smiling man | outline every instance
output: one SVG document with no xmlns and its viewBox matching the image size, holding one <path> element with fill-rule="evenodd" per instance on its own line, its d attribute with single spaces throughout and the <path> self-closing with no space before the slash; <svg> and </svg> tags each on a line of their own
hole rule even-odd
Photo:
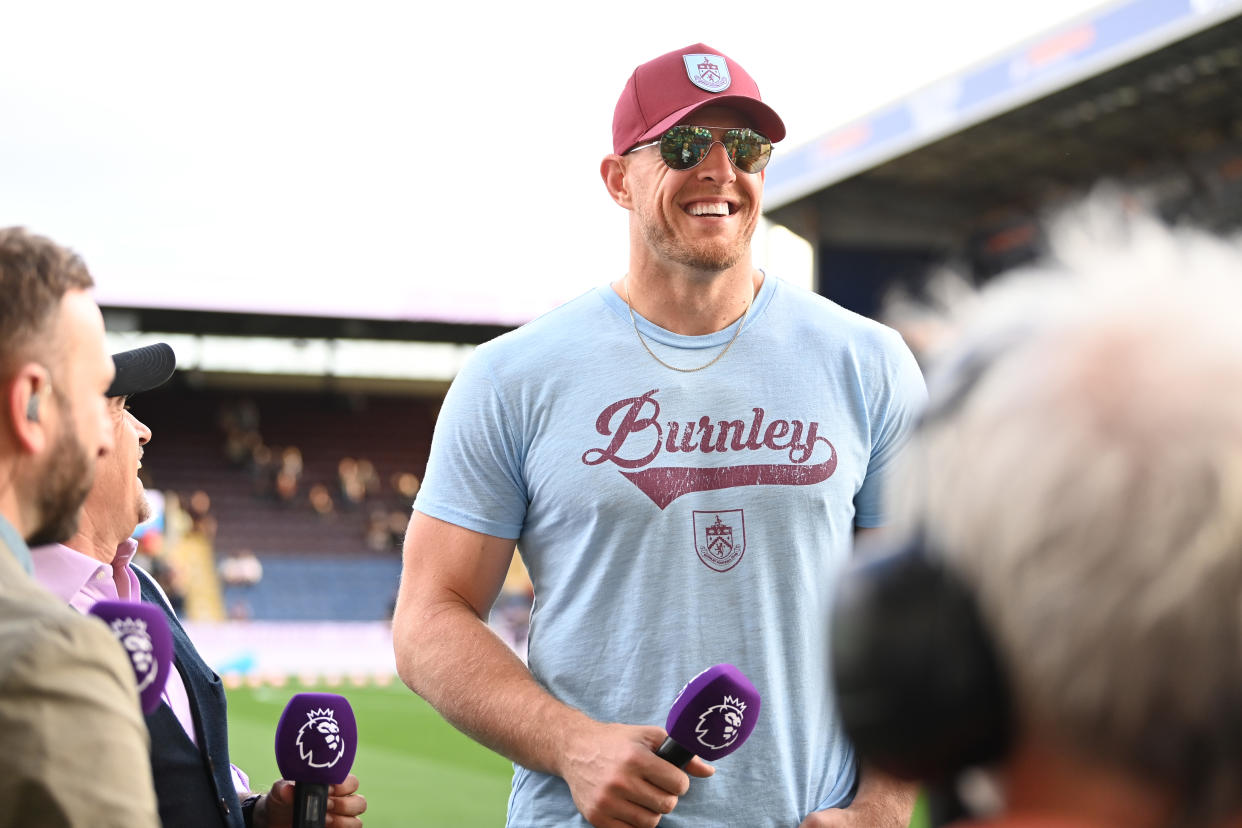
<svg viewBox="0 0 1242 828">
<path fill-rule="evenodd" d="M 200 656 L 154 578 L 131 563 L 138 544 L 130 536 L 151 513 L 138 472 L 152 431 L 128 409 L 129 396 L 162 386 L 175 371 L 175 355 L 169 345 L 160 343 L 112 355 L 116 374 L 106 394 L 114 450 L 98 460 L 77 533 L 64 542 L 31 549 L 35 577 L 52 593 L 84 614 L 98 601 L 146 601 L 162 608 L 173 634 L 175 670 L 171 672 L 159 706 L 145 717 L 151 743 L 151 768 L 162 825 L 189 828 L 286 828 L 292 824 L 292 783 L 281 780 L 266 794 L 251 794 L 248 776 L 230 764 L 225 693 L 219 677 Z M 360 828 L 366 799 L 356 793 L 359 781 L 351 773 L 343 784 L 333 786 L 328 802 L 329 825 L 338 828 Z"/>
<path fill-rule="evenodd" d="M 629 267 L 593 262 L 597 276 L 623 275 L 476 351 L 447 394 L 405 546 L 405 567 L 393 628 L 399 669 L 406 683 L 462 730 L 516 762 L 508 826 L 783 826 L 906 826 L 913 792 L 877 774 L 858 772 L 851 747 L 840 733 L 826 668 L 828 601 L 836 574 L 851 553 L 855 531 L 883 525 L 880 495 L 888 465 L 926 396 L 914 359 L 895 332 L 754 267 L 750 243 L 761 214 L 764 167 L 786 128 L 741 65 L 707 45 L 696 44 L 642 64 L 627 81 L 614 112 L 612 150 L 599 167 L 607 193 L 629 213 Z M 660 726 L 683 683 L 718 662 L 734 664 L 753 681 L 763 699 L 762 714 L 748 742 L 713 768 L 697 757 L 683 771 L 654 755 L 666 735 Z M 518 539 L 535 588 L 527 668 L 484 624 Z"/>
</svg>

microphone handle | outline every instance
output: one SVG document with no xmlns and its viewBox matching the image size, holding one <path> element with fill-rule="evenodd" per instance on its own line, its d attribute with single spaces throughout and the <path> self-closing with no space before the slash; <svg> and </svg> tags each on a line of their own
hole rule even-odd
<svg viewBox="0 0 1242 828">
<path fill-rule="evenodd" d="M 679 768 L 683 768 L 694 758 L 695 754 L 676 742 L 672 737 L 668 737 L 656 752 L 657 756 L 675 765 Z"/>
<path fill-rule="evenodd" d="M 327 784 L 303 782 L 295 782 L 292 828 L 324 828 L 329 787 Z"/>
</svg>

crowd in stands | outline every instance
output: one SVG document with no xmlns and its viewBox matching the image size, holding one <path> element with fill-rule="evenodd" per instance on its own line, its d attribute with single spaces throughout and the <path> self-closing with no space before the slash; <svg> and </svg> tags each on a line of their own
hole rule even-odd
<svg viewBox="0 0 1242 828">
<path fill-rule="evenodd" d="M 419 477 L 410 471 L 396 471 L 391 474 L 386 486 L 374 463 L 365 457 L 341 456 L 337 458 L 335 480 L 307 480 L 302 449 L 298 445 L 273 446 L 266 443 L 261 433 L 259 408 L 252 399 L 242 398 L 221 405 L 218 423 L 224 434 L 224 452 L 231 465 L 248 471 L 253 495 L 285 509 L 306 511 L 325 521 L 357 515 L 366 517 L 359 521 L 361 540 L 367 550 L 379 553 L 400 551 L 410 507 L 420 487 Z"/>
<path fill-rule="evenodd" d="M 345 566 L 376 555 L 399 569 L 399 556 L 434 417 L 434 404 L 415 398 L 366 398 L 354 400 L 293 393 L 222 394 L 211 390 L 174 387 L 144 396 L 139 414 L 151 421 L 159 437 L 144 459 L 144 485 L 156 496 L 167 491 L 170 515 L 145 543 L 153 547 L 180 548 L 173 554 L 158 552 L 145 559 L 177 604 L 199 619 L 285 617 L 260 604 L 271 597 L 262 579 L 275 577 L 272 565 L 279 557 L 337 559 Z M 206 556 L 205 563 L 191 565 L 185 558 L 186 539 L 202 547 L 188 554 Z M 185 596 L 201 591 L 215 594 L 214 602 L 185 601 Z M 385 618 L 388 598 L 381 598 L 374 617 Z"/>
<path fill-rule="evenodd" d="M 167 492 L 161 523 L 140 537 L 142 564 L 158 578 L 176 607 L 193 618 L 246 620 L 332 618 L 348 620 L 386 619 L 399 577 L 400 553 L 413 502 L 419 493 L 421 467 L 435 408 L 416 399 L 367 400 L 363 412 L 330 407 L 319 398 L 287 394 L 226 395 L 173 389 L 144 395 L 140 415 L 151 421 L 158 437 L 145 456 L 141 473 L 149 493 Z M 492 624 L 516 651 L 523 654 L 532 597 L 527 574 L 518 560 L 492 613 Z M 347 600 L 332 593 L 331 585 L 346 580 L 369 583 L 367 600 Z M 188 599 L 199 591 L 215 594 L 215 603 Z"/>
</svg>

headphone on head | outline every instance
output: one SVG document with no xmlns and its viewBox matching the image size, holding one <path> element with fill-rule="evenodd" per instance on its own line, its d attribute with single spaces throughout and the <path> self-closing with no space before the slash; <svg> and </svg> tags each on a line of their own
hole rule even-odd
<svg viewBox="0 0 1242 828">
<path fill-rule="evenodd" d="M 937 782 L 952 779 L 960 770 L 1001 759 L 1010 742 L 1010 705 L 1004 672 L 973 595 L 921 531 L 852 567 L 839 585 L 832 613 L 832 669 L 837 701 L 844 728 L 861 761 L 903 779 Z"/>
<path fill-rule="evenodd" d="M 933 539 L 930 527 L 920 527 L 906 536 L 863 547 L 840 581 L 832 610 L 831 661 L 836 698 L 844 729 L 861 761 L 900 778 L 930 782 L 946 782 L 967 768 L 1000 760 L 1010 744 L 1012 727 L 1011 700 L 1004 671 L 971 589 L 951 568 Z M 957 412 L 999 357 L 1016 343 L 1018 336 L 1006 336 L 982 349 L 972 349 L 951 363 L 944 376 L 945 392 L 931 401 L 914 427 L 915 434 Z"/>
</svg>

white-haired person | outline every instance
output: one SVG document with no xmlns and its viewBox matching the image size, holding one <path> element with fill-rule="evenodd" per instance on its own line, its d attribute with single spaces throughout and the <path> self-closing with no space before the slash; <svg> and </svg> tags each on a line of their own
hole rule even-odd
<svg viewBox="0 0 1242 828">
<path fill-rule="evenodd" d="M 929 411 L 902 456 L 892 501 L 896 533 L 944 566 L 972 597 L 1004 681 L 1010 733 L 995 772 L 1004 807 L 977 824 L 1006 828 L 1206 826 L 1242 825 L 1242 323 L 1242 250 L 1236 242 L 1167 226 L 1094 200 L 1053 225 L 1049 263 L 990 283 L 978 293 L 960 296 L 948 317 L 956 336 L 929 373 Z"/>
</svg>

